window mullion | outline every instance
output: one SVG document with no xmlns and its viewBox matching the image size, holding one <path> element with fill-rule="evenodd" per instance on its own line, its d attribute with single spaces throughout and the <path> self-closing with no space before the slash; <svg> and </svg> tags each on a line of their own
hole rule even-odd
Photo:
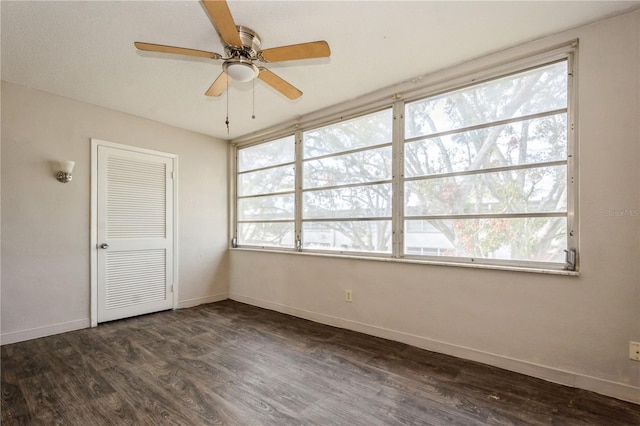
<svg viewBox="0 0 640 426">
<path fill-rule="evenodd" d="M 398 258 L 403 257 L 404 234 L 403 215 L 403 188 L 404 166 L 403 154 L 404 150 L 404 101 L 396 101 L 393 106 L 392 172 L 392 257 Z"/>
<path fill-rule="evenodd" d="M 430 133 L 412 137 L 406 140 L 407 143 L 420 141 L 426 139 L 433 139 L 441 137 L 465 133 L 472 131 L 501 126 L 508 124 L 532 120 L 538 118 L 542 118 L 550 116 L 563 114 L 567 112 L 567 107 L 547 111 L 519 116 L 510 118 L 483 123 L 465 127 L 456 128 L 440 132 Z"/>
<path fill-rule="evenodd" d="M 579 198 L 577 156 L 579 151 L 576 146 L 578 139 L 578 130 L 576 125 L 577 105 L 577 88 L 576 61 L 577 50 L 568 55 L 567 60 L 568 75 L 567 84 L 568 97 L 567 142 L 568 155 L 567 156 L 567 185 L 568 189 L 567 206 L 568 213 L 567 220 L 567 253 L 571 252 L 576 253 L 579 247 L 578 234 L 578 213 L 576 207 L 578 204 Z M 574 259 L 573 270 L 577 269 L 579 258 Z"/>
<path fill-rule="evenodd" d="M 295 201 L 294 214 L 295 222 L 294 226 L 295 238 L 295 247 L 297 251 L 302 251 L 302 199 L 303 169 L 302 171 L 303 164 L 302 159 L 303 153 L 302 138 L 303 132 L 299 129 L 295 134 L 295 177 L 294 181 L 295 191 Z"/>
<path fill-rule="evenodd" d="M 303 192 L 311 192 L 328 191 L 338 189 L 361 187 L 370 186 L 381 185 L 390 183 L 390 180 L 385 180 L 366 182 L 358 182 L 347 184 L 326 186 L 322 186 L 302 189 Z"/>
<path fill-rule="evenodd" d="M 230 192 L 230 196 L 229 200 L 233 200 L 229 204 L 229 217 L 232 218 L 230 231 L 231 237 L 231 242 L 230 240 L 231 247 L 237 247 L 238 241 L 238 211 L 237 207 L 238 201 L 237 195 L 238 183 L 238 176 L 237 172 L 238 168 L 238 147 L 233 145 L 230 151 L 230 158 L 229 160 L 230 164 L 229 177 L 231 184 L 229 188 Z"/>
<path fill-rule="evenodd" d="M 253 169 L 249 169 L 241 171 L 238 171 L 237 174 L 239 176 L 244 174 L 248 174 L 257 172 L 262 171 L 283 167 L 295 164 L 295 160 L 294 162 L 280 163 L 281 164 L 271 165 L 265 166 Z"/>
<path fill-rule="evenodd" d="M 536 169 L 567 165 L 568 163 L 566 159 L 561 160 L 521 164 L 513 166 L 493 167 L 478 169 L 465 170 L 447 173 L 436 173 L 423 175 L 413 176 L 406 178 L 406 181 L 414 181 L 438 179 L 443 179 L 455 177 L 460 177 L 472 175 L 485 175 L 495 173 L 500 173 L 512 171 Z"/>
</svg>

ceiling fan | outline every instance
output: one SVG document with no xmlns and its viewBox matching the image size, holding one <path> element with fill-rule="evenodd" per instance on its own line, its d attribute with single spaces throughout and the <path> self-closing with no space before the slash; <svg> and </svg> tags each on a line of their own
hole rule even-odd
<svg viewBox="0 0 640 426">
<path fill-rule="evenodd" d="M 288 98 L 295 99 L 302 95 L 301 91 L 271 71 L 264 67 L 256 65 L 255 62 L 269 63 L 294 60 L 330 57 L 330 49 L 327 41 L 317 41 L 278 47 L 261 50 L 261 40 L 257 33 L 249 28 L 236 25 L 230 12 L 227 2 L 223 0 L 201 0 L 223 42 L 226 57 L 218 53 L 186 48 L 140 42 L 134 42 L 135 47 L 140 50 L 192 56 L 224 60 L 221 73 L 206 92 L 206 96 L 220 96 L 227 88 L 230 82 L 234 80 L 245 82 L 258 78 Z"/>
</svg>

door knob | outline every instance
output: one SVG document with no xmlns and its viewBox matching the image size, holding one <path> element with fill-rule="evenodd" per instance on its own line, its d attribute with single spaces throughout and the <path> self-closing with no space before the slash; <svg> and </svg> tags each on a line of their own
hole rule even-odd
<svg viewBox="0 0 640 426">
<path fill-rule="evenodd" d="M 110 246 L 106 243 L 102 243 L 100 246 L 101 249 L 108 249 L 109 247 Z"/>
</svg>

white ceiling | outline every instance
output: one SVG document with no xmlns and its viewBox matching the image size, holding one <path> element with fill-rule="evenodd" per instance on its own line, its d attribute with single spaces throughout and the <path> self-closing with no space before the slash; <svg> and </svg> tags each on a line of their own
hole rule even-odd
<svg viewBox="0 0 640 426">
<path fill-rule="evenodd" d="M 263 48 L 325 39 L 333 50 L 330 58 L 272 64 L 266 66 L 305 93 L 299 100 L 290 101 L 260 81 L 255 82 L 255 119 L 252 119 L 252 83 L 233 83 L 227 97 L 211 98 L 203 95 L 221 71 L 221 61 L 136 51 L 132 42 L 138 41 L 192 48 L 224 53 L 218 36 L 201 4 L 196 1 L 1 1 L 1 78 L 5 81 L 147 118 L 224 139 L 233 139 L 357 97 L 463 61 L 638 7 L 640 1 L 534 1 L 497 2 L 472 1 L 230 1 L 229 6 L 236 23 L 251 28 L 261 36 Z M 231 133 L 224 125 L 228 100 Z"/>
</svg>

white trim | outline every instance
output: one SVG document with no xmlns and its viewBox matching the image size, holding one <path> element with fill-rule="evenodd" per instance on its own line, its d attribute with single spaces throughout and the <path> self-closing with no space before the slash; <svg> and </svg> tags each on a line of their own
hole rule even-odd
<svg viewBox="0 0 640 426">
<path fill-rule="evenodd" d="M 295 172 L 294 183 L 294 188 L 295 192 L 294 197 L 294 250 L 298 251 L 302 249 L 304 243 L 302 230 L 303 224 L 303 216 L 302 212 L 303 206 L 302 202 L 303 196 L 303 168 L 304 166 L 302 136 L 303 132 L 300 130 L 296 130 L 294 137 Z"/>
<path fill-rule="evenodd" d="M 567 200 L 567 210 L 568 214 L 567 221 L 568 228 L 567 243 L 567 250 L 574 250 L 577 254 L 574 265 L 574 270 L 579 271 L 580 267 L 580 234 L 579 211 L 580 202 L 579 151 L 579 128 L 577 120 L 579 116 L 579 105 L 578 92 L 579 82 L 578 77 L 579 49 L 574 49 L 568 57 L 567 62 L 569 75 L 568 78 L 568 105 L 572 107 L 568 109 L 567 122 L 568 127 L 567 132 L 567 150 L 571 155 L 567 160 L 567 189 L 570 195 Z"/>
<path fill-rule="evenodd" d="M 392 127 L 392 216 L 392 249 L 391 254 L 393 258 L 403 258 L 404 244 L 404 148 L 405 133 L 404 124 L 404 102 L 397 101 L 393 103 L 392 118 L 393 118 Z"/>
<path fill-rule="evenodd" d="M 91 205 L 90 210 L 90 327 L 97 327 L 98 306 L 97 290 L 97 250 L 95 249 L 97 246 L 97 204 L 97 191 L 98 183 L 97 179 L 98 149 L 98 140 L 91 139 L 91 155 L 90 178 L 91 187 L 90 192 Z"/>
<path fill-rule="evenodd" d="M 388 256 L 382 256 L 378 253 L 372 253 L 374 254 L 353 252 L 348 253 L 344 252 L 314 251 L 313 252 L 307 251 L 299 252 L 289 249 L 253 246 L 244 246 L 242 247 L 232 248 L 232 250 L 243 251 L 251 251 L 267 253 L 305 256 L 328 257 L 339 259 L 364 260 L 387 262 L 407 264 L 425 265 L 451 267 L 460 267 L 476 269 L 498 270 L 503 271 L 536 273 L 539 274 L 571 276 L 579 277 L 581 272 L 562 269 L 551 269 L 545 266 L 535 267 L 510 266 L 503 264 L 491 264 L 487 263 L 479 264 L 459 262 L 461 261 L 430 260 L 422 258 L 395 258 Z"/>
<path fill-rule="evenodd" d="M 90 326 L 95 328 L 98 324 L 98 303 L 97 296 L 98 292 L 97 263 L 97 226 L 98 220 L 97 215 L 98 209 L 97 190 L 98 184 L 97 180 L 98 160 L 98 146 L 110 147 L 118 149 L 170 158 L 173 163 L 173 266 L 173 296 L 172 307 L 174 310 L 179 308 L 178 293 L 179 288 L 178 261 L 178 202 L 179 198 L 178 189 L 178 156 L 175 154 L 142 148 L 91 138 L 91 185 L 90 196 L 91 200 L 90 227 Z"/>
<path fill-rule="evenodd" d="M 194 307 L 199 305 L 223 301 L 228 299 L 228 292 L 222 292 L 220 293 L 214 294 L 202 297 L 195 298 L 179 301 L 178 305 L 178 309 L 182 309 Z"/>
<path fill-rule="evenodd" d="M 587 390 L 634 403 L 640 404 L 640 388 L 587 375 L 564 370 L 475 349 L 381 327 L 302 309 L 269 301 L 232 293 L 228 296 L 232 300 L 287 314 L 328 325 L 355 331 L 382 338 L 408 344 L 423 349 L 478 362 L 560 384 Z"/>
<path fill-rule="evenodd" d="M 179 203 L 178 188 L 179 166 L 179 159 L 177 155 L 171 154 L 173 161 L 172 183 L 173 185 L 173 242 L 173 297 L 172 306 L 174 310 L 179 309 L 179 246 L 178 241 L 179 233 L 178 235 L 179 225 L 178 219 Z"/>
<path fill-rule="evenodd" d="M 53 335 L 88 328 L 90 325 L 90 318 L 77 320 L 56 324 L 12 332 L 6 333 L 1 335 L 2 345 L 10 344 Z"/>
<path fill-rule="evenodd" d="M 229 222 L 228 223 L 228 233 L 227 238 L 228 248 L 233 248 L 232 239 L 237 237 L 237 219 L 236 215 L 237 183 L 237 148 L 234 146 L 229 146 L 228 151 L 228 189 L 227 206 Z"/>
</svg>

